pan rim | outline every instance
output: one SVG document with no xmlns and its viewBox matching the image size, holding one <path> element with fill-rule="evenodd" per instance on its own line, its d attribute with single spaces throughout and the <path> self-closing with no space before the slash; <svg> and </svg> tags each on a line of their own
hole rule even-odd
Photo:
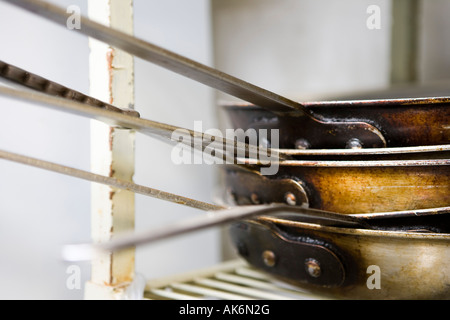
<svg viewBox="0 0 450 320">
<path fill-rule="evenodd" d="M 383 238 L 391 238 L 407 240 L 424 240 L 447 241 L 450 247 L 450 234 L 446 233 L 414 232 L 391 230 L 380 230 L 357 228 L 349 228 L 341 227 L 325 226 L 313 223 L 301 222 L 284 220 L 289 222 L 289 226 L 296 227 L 312 231 L 323 232 L 334 234 L 341 234 L 349 236 L 359 236 Z M 256 219 L 253 220 L 258 223 Z M 280 219 L 281 222 L 284 219 Z"/>
</svg>

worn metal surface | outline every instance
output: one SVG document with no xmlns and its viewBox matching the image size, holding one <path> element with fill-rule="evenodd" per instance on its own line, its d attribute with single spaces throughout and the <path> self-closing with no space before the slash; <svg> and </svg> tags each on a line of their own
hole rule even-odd
<svg viewBox="0 0 450 320">
<path fill-rule="evenodd" d="M 333 162 L 317 161 L 293 161 L 286 165 L 280 164 L 278 175 L 267 177 L 269 179 L 290 179 L 294 182 L 301 184 L 307 195 L 309 206 L 311 208 L 335 212 L 343 214 L 386 212 L 443 207 L 450 205 L 450 160 L 430 160 L 428 161 L 365 161 L 337 161 Z M 230 190 L 238 199 L 249 195 L 245 192 L 240 191 L 247 189 L 260 196 L 267 193 L 267 186 L 255 182 L 247 177 L 258 173 L 241 171 L 228 168 L 225 175 L 226 188 Z M 240 176 L 239 180 L 235 176 Z"/>
<path fill-rule="evenodd" d="M 235 246 L 238 250 L 239 254 L 244 258 L 253 266 L 265 271 L 287 279 L 293 282 L 305 282 L 314 284 L 320 286 L 333 287 L 337 287 L 341 286 L 345 278 L 345 270 L 340 258 L 335 254 L 330 247 L 319 241 L 313 241 L 307 238 L 297 238 L 289 237 L 288 233 L 283 233 L 274 226 L 269 231 L 264 226 L 253 223 L 243 223 L 234 224 L 230 232 Z M 265 254 L 271 252 L 272 258 L 271 264 L 267 264 Z"/>
<path fill-rule="evenodd" d="M 429 233 L 339 228 L 322 226 L 287 220 L 279 220 L 276 224 L 255 220 L 233 224 L 231 231 L 231 235 L 236 247 L 258 248 L 263 251 L 269 247 L 280 260 L 272 267 L 265 266 L 258 250 L 240 251 L 242 256 L 252 265 L 282 280 L 295 285 L 312 293 L 339 299 L 450 299 L 450 267 L 448 263 L 450 256 L 450 233 Z M 339 284 L 326 281 L 325 272 L 322 284 L 316 278 L 306 275 L 301 268 L 285 269 L 291 260 L 301 264 L 307 259 L 314 259 L 321 265 L 329 266 L 319 252 L 309 252 L 309 256 L 305 258 L 302 250 L 292 253 L 286 243 L 295 243 L 300 246 L 305 241 L 312 244 L 317 243 L 333 252 L 342 265 L 345 273 L 345 279 Z M 369 285 L 372 265 L 379 268 L 379 288 L 375 289 Z M 269 242 L 266 238 L 271 238 Z"/>
<path fill-rule="evenodd" d="M 277 177 L 288 177 L 301 183 L 307 194 L 311 207 L 337 212 L 348 213 L 375 212 L 428 208 L 446 206 L 449 202 L 449 182 L 448 159 L 440 160 L 358 161 L 282 161 Z M 12 89 L 0 88 L 0 93 L 9 96 L 46 105 L 69 112 L 101 120 L 109 124 L 132 128 L 150 136 L 164 137 L 169 141 L 174 130 L 179 128 L 106 110 L 96 108 L 59 98 L 28 93 L 20 93 Z M 187 144 L 191 147 L 200 147 L 201 151 L 214 140 L 210 137 L 205 144 L 201 134 L 197 135 L 189 130 L 192 137 L 199 136 L 202 141 L 198 144 L 191 142 Z M 234 149 L 236 143 L 218 139 L 214 141 L 221 147 L 231 143 Z M 234 159 L 235 151 L 230 157 Z M 247 148 L 247 144 L 242 147 Z"/>
<path fill-rule="evenodd" d="M 225 177 L 226 183 L 230 187 L 228 191 L 234 202 L 239 205 L 266 204 L 277 203 L 308 207 L 309 205 L 308 197 L 301 183 L 292 179 L 270 179 L 263 176 L 256 172 L 243 171 L 239 170 L 237 171 L 228 171 Z"/>
<path fill-rule="evenodd" d="M 321 212 L 321 211 L 298 207 L 297 205 L 290 204 L 289 210 L 286 206 L 269 206 L 265 208 L 266 212 L 277 213 L 275 217 L 268 216 L 263 219 L 270 221 L 276 221 L 276 219 L 289 219 L 296 221 L 311 222 L 313 218 L 326 219 L 331 223 L 337 225 L 350 222 L 360 227 L 380 229 L 398 229 L 415 228 L 437 230 L 441 232 L 450 232 L 450 227 L 448 223 L 450 207 L 435 208 L 419 210 L 388 212 L 381 212 L 366 214 L 360 213 L 348 216 L 355 217 L 345 221 L 340 219 L 348 219 L 344 216 L 336 216 L 336 214 Z M 205 211 L 213 211 L 226 210 L 227 206 L 207 203 L 170 193 L 114 178 L 100 175 L 34 158 L 0 150 L 0 158 L 30 166 L 105 185 L 152 197 Z M 282 189 L 291 186 L 298 188 L 298 184 L 287 179 L 276 181 L 264 181 L 269 185 L 273 184 Z M 285 192 L 280 192 L 282 196 L 275 200 L 256 197 L 261 204 L 265 201 L 271 203 L 280 202 L 286 202 Z M 257 184 L 261 183 L 262 176 L 245 177 Z M 248 199 L 242 199 L 243 203 L 238 203 L 239 205 L 248 204 Z M 252 206 L 253 210 L 261 210 L 260 206 Z M 281 216 L 277 211 L 285 212 Z M 298 190 L 303 193 L 303 188 Z M 234 197 L 234 201 L 240 200 Z M 251 193 L 250 198 L 255 194 Z M 324 219 L 321 223 L 326 223 Z"/>
<path fill-rule="evenodd" d="M 363 121 L 372 125 L 381 132 L 386 141 L 386 147 L 390 148 L 441 145 L 448 145 L 450 141 L 450 97 L 438 97 L 436 98 L 410 99 L 380 100 L 354 101 L 324 102 L 316 102 L 304 103 L 305 107 L 328 119 L 345 119 L 349 121 Z M 280 149 L 297 149 L 297 141 L 302 140 L 308 144 L 310 149 L 345 149 L 347 143 L 354 138 L 360 138 L 348 132 L 335 131 L 331 134 L 339 136 L 336 141 L 322 139 L 319 133 L 323 129 L 303 121 L 302 117 L 293 118 L 288 116 L 278 115 L 258 107 L 242 104 L 244 105 L 224 105 L 224 108 L 230 119 L 231 127 L 247 130 L 251 128 L 256 130 L 265 129 L 278 129 L 280 137 L 279 145 Z M 363 149 L 372 147 L 366 144 L 361 140 Z"/>
<path fill-rule="evenodd" d="M 249 262 L 286 280 L 323 294 L 341 298 L 450 298 L 448 215 L 424 215 L 418 218 L 413 212 L 423 209 L 445 207 L 450 204 L 448 145 L 450 135 L 448 98 L 298 103 L 123 33 L 82 18 L 82 33 L 116 46 L 146 60 L 259 106 L 234 106 L 226 108 L 236 129 L 280 129 L 280 149 L 288 149 L 286 158 L 280 160 L 280 171 L 270 179 L 245 171 L 227 169 L 227 185 L 238 204 L 283 202 L 289 205 L 284 211 L 299 210 L 297 214 L 280 217 L 268 216 L 237 224 L 231 229 L 237 248 Z M 119 110 L 48 81 L 0 63 L 0 73 L 6 78 L 46 93 L 73 99 L 79 103 L 71 103 L 40 96 L 29 96 L 2 89 L 0 93 L 44 104 L 123 127 L 136 129 L 152 136 L 169 138 L 175 127 L 130 117 Z M 102 251 L 114 251 L 258 215 L 273 213 L 271 207 L 253 208 L 236 208 L 220 214 L 161 229 L 117 239 L 99 246 Z M 26 0 L 6 1 L 65 25 L 67 16 L 65 11 L 43 1 Z M 373 264 L 382 269 L 382 290 L 370 290 L 367 285 L 367 268 Z M 247 159 L 246 166 L 256 170 L 260 165 L 257 159 Z M 298 205 L 334 212 L 328 214 L 321 211 L 306 210 L 302 216 Z M 379 215 L 367 226 L 368 213 Z M 105 110 L 93 110 L 78 102 L 90 104 Z M 200 150 L 205 151 L 204 138 L 201 134 Z M 353 224 L 365 229 L 350 229 L 347 224 Z M 229 142 L 216 141 L 221 148 Z M 410 211 L 405 218 L 397 213 Z M 233 160 L 238 146 L 233 144 Z M 252 146 L 241 146 L 247 153 Z M 335 227 L 338 221 L 346 226 Z M 394 212 L 390 216 L 379 212 Z M 193 140 L 188 146 L 195 147 Z M 196 134 L 189 130 L 190 137 Z"/>
</svg>

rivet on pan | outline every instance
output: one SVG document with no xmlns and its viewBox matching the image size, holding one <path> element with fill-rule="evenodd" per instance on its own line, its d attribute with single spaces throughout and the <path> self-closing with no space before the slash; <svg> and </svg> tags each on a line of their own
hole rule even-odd
<svg viewBox="0 0 450 320">
<path fill-rule="evenodd" d="M 262 253 L 262 257 L 265 265 L 269 267 L 271 267 L 275 266 L 276 261 L 276 257 L 274 253 L 272 251 L 268 250 L 267 250 Z"/>
<path fill-rule="evenodd" d="M 311 147 L 310 144 L 307 140 L 303 139 L 297 139 L 295 143 L 295 148 L 301 150 L 309 149 Z"/>
<path fill-rule="evenodd" d="M 321 269 L 319 262 L 317 260 L 310 258 L 311 259 L 306 259 L 305 263 L 305 267 L 307 272 L 311 277 L 316 278 L 320 277 L 322 272 Z"/>
<path fill-rule="evenodd" d="M 348 149 L 362 149 L 362 143 L 359 139 L 355 138 L 352 138 L 347 142 L 346 147 Z"/>
<path fill-rule="evenodd" d="M 287 193 L 286 193 L 285 197 L 285 201 L 288 205 L 295 206 L 297 204 L 296 197 L 293 193 L 289 192 Z"/>
<path fill-rule="evenodd" d="M 258 195 L 256 193 L 252 193 L 251 196 L 251 200 L 253 204 L 260 204 L 260 201 Z"/>
</svg>

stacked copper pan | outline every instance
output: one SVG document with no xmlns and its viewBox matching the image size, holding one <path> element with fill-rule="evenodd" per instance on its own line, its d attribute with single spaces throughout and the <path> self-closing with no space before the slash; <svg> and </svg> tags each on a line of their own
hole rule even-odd
<svg viewBox="0 0 450 320">
<path fill-rule="evenodd" d="M 277 130 L 277 140 L 271 140 L 272 135 L 259 136 L 256 144 L 279 155 L 269 165 L 277 164 L 277 171 L 263 176 L 262 169 L 268 165 L 257 158 L 245 156 L 240 165 L 226 166 L 225 183 L 235 205 L 265 206 L 271 213 L 234 223 L 231 229 L 232 240 L 240 255 L 252 265 L 281 279 L 312 292 L 335 298 L 370 299 L 450 299 L 450 177 L 449 172 L 450 156 L 450 98 L 304 103 L 298 103 L 131 36 L 82 17 L 79 32 L 114 46 L 140 58 L 251 103 L 247 105 L 233 105 L 225 107 L 233 128 L 260 133 Z M 174 127 L 101 110 L 51 100 L 50 104 L 73 113 L 85 115 L 146 133 L 167 137 Z M 31 0 L 4 0 L 66 27 L 67 11 L 44 1 Z M 33 79 L 29 74 L 18 79 L 27 86 Z M 36 102 L 50 102 L 50 98 L 33 97 Z M 3 94 L 19 97 L 17 92 L 3 90 Z M 149 241 L 144 237 L 127 245 Z M 327 218 L 319 222 L 314 219 L 315 215 Z M 2 74 L 8 74 L 8 67 L 3 65 Z M 273 211 L 273 204 L 281 204 Z"/>
<path fill-rule="evenodd" d="M 369 228 L 351 228 L 344 226 L 325 226 L 308 222 L 293 215 L 274 215 L 234 224 L 231 230 L 231 237 L 240 255 L 253 265 L 281 279 L 310 291 L 335 298 L 368 299 L 450 299 L 450 222 L 448 218 L 450 206 L 450 144 L 450 111 L 448 98 L 415 99 L 308 103 L 304 105 L 319 122 L 311 122 L 308 115 L 297 117 L 274 113 L 252 105 L 227 105 L 225 109 L 234 128 L 279 130 L 279 147 L 288 158 L 280 160 L 278 173 L 270 176 L 261 176 L 257 162 L 249 171 L 226 168 L 226 183 L 234 202 L 239 205 L 279 203 L 338 213 L 364 219 L 369 222 Z M 365 130 L 354 130 L 362 123 L 367 124 L 366 129 L 377 133 L 380 139 L 365 141 Z M 338 130 L 326 126 L 326 123 L 347 123 Z"/>
</svg>

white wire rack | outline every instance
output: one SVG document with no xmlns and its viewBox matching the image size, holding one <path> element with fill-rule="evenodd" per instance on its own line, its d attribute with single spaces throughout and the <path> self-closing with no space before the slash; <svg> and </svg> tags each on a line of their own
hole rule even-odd
<svg viewBox="0 0 450 320">
<path fill-rule="evenodd" d="M 182 274 L 148 281 L 145 290 L 144 298 L 150 300 L 318 300 L 323 298 L 303 291 L 299 289 L 276 280 L 267 275 L 256 270 L 241 260 L 233 260 L 212 267 Z"/>
</svg>

